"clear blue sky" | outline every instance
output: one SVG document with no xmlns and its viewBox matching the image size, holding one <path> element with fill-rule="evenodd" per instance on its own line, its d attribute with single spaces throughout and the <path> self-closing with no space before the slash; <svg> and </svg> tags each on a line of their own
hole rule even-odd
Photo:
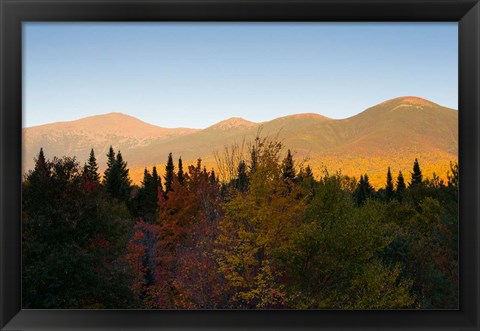
<svg viewBox="0 0 480 331">
<path fill-rule="evenodd" d="M 458 109 L 458 23 L 174 23 L 27 23 L 23 25 L 24 40 L 24 126 L 32 126 L 51 122 L 71 120 L 97 114 L 120 112 L 134 116 L 144 121 L 164 127 L 182 127 L 203 128 L 230 117 L 238 116 L 255 122 L 264 121 L 289 114 L 312 112 L 335 118 L 349 117 L 373 105 L 398 96 L 411 95 L 422 97 L 451 108 Z"/>
</svg>

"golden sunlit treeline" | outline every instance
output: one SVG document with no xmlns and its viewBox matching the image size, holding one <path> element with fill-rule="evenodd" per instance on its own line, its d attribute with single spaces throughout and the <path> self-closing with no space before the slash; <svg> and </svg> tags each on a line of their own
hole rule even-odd
<svg viewBox="0 0 480 331">
<path fill-rule="evenodd" d="M 216 156 L 216 169 L 207 169 L 200 159 L 194 164 L 185 165 L 170 154 L 161 175 L 157 168 L 145 169 L 141 185 L 132 185 L 127 164 L 120 152 L 109 151 L 107 168 L 103 175 L 99 175 L 94 150 L 83 168 L 72 158 L 46 160 L 41 149 L 34 169 L 25 175 L 23 183 L 23 308 L 247 309 L 453 309 L 458 307 L 458 165 L 453 162 L 444 178 L 423 176 L 420 160 L 412 159 L 411 171 L 394 173 L 390 165 L 386 167 L 384 185 L 377 190 L 371 185 L 368 172 L 356 178 L 324 170 L 316 174 L 306 162 L 297 162 L 277 139 L 257 138 L 244 148 L 232 146 Z"/>
</svg>

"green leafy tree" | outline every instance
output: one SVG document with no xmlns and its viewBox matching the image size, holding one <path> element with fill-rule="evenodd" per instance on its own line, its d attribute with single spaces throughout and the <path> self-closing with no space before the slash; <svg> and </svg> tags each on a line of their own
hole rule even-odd
<svg viewBox="0 0 480 331">
<path fill-rule="evenodd" d="M 295 199 L 298 194 L 295 190 L 290 191 L 282 176 L 282 164 L 279 160 L 281 144 L 277 142 L 264 140 L 255 147 L 257 161 L 255 172 L 250 174 L 248 190 L 243 193 L 239 192 L 229 201 L 225 205 L 225 218 L 221 219 L 218 227 L 220 232 L 216 242 L 219 267 L 219 271 L 224 275 L 226 282 L 226 295 L 231 296 L 231 306 L 239 308 L 265 308 L 286 307 L 286 296 L 281 281 L 283 274 L 276 257 L 282 246 L 286 244 L 301 221 L 305 204 Z"/>
<path fill-rule="evenodd" d="M 448 182 L 447 183 L 448 187 L 458 188 L 459 174 L 459 169 L 457 161 L 456 163 L 450 162 L 450 169 L 447 173 L 447 178 Z"/>
<path fill-rule="evenodd" d="M 414 297 L 410 294 L 411 280 L 401 278 L 401 265 L 390 266 L 382 262 L 382 252 L 393 240 L 389 218 L 384 204 L 375 200 L 368 200 L 358 208 L 349 191 L 345 189 L 345 178 L 338 174 L 333 176 L 327 175 L 321 179 L 315 190 L 314 196 L 307 208 L 306 219 L 298 227 L 289 243 L 283 249 L 280 256 L 291 279 L 286 288 L 291 305 L 300 308 L 337 309 L 367 309 L 408 308 L 413 307 Z"/>
</svg>

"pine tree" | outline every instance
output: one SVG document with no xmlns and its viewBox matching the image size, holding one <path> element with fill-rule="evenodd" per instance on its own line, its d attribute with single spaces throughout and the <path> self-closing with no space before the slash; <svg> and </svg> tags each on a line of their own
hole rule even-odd
<svg viewBox="0 0 480 331">
<path fill-rule="evenodd" d="M 144 178 L 142 182 L 142 186 L 140 194 L 140 207 L 141 213 L 143 217 L 147 222 L 152 223 L 156 220 L 156 213 L 158 209 L 158 175 L 155 166 L 152 171 L 152 175 L 145 167 L 144 174 Z"/>
<path fill-rule="evenodd" d="M 212 168 L 211 172 L 210 173 L 210 183 L 213 184 L 211 185 L 216 184 L 217 180 L 216 178 L 214 169 Z"/>
<path fill-rule="evenodd" d="M 413 167 L 413 171 L 411 174 L 411 180 L 410 187 L 418 186 L 422 184 L 422 173 L 417 159 L 416 158 Z"/>
<path fill-rule="evenodd" d="M 87 166 L 87 169 L 86 169 L 88 173 L 89 179 L 94 182 L 99 182 L 100 176 L 98 173 L 98 167 L 96 158 L 94 152 L 93 148 L 92 147 L 90 154 Z"/>
<path fill-rule="evenodd" d="M 295 171 L 293 159 L 290 149 L 289 149 L 287 153 L 287 155 L 283 162 L 282 167 L 282 175 L 283 179 L 292 181 L 292 183 L 295 179 L 296 172 Z"/>
<path fill-rule="evenodd" d="M 183 162 L 182 161 L 181 156 L 178 161 L 178 170 L 177 174 L 178 180 L 180 184 L 183 184 L 184 180 Z"/>
<path fill-rule="evenodd" d="M 40 171 L 47 168 L 46 165 L 47 163 L 44 155 L 43 148 L 40 148 L 40 150 L 37 159 L 35 163 L 34 171 Z"/>
<path fill-rule="evenodd" d="M 393 179 L 391 174 L 390 167 L 388 167 L 385 191 L 387 200 L 391 200 L 393 198 L 394 192 L 394 188 Z"/>
<path fill-rule="evenodd" d="M 141 183 L 143 187 L 144 188 L 148 187 L 150 184 L 152 180 L 152 176 L 149 172 L 147 168 L 145 168 L 144 171 L 144 177 L 142 182 Z"/>
<path fill-rule="evenodd" d="M 406 186 L 405 181 L 403 175 L 401 171 L 399 171 L 399 172 L 396 183 L 396 193 L 398 197 L 401 197 L 403 193 L 406 189 Z"/>
<path fill-rule="evenodd" d="M 305 170 L 305 178 L 310 179 L 314 179 L 313 173 L 311 168 L 308 164 Z"/>
<path fill-rule="evenodd" d="M 50 174 L 50 168 L 47 161 L 46 160 L 43 150 L 41 147 L 38 156 L 36 160 L 34 169 L 33 173 L 33 177 L 35 177 L 41 180 L 46 179 Z"/>
<path fill-rule="evenodd" d="M 161 178 L 158 174 L 156 167 L 157 166 L 153 166 L 152 173 L 152 179 L 155 187 L 158 193 L 158 190 L 163 191 L 161 180 Z"/>
<path fill-rule="evenodd" d="M 123 159 L 121 152 L 119 150 L 116 156 L 112 148 L 111 147 L 107 157 L 107 168 L 105 172 L 105 176 L 104 181 L 106 190 L 111 196 L 120 200 L 127 201 L 129 197 L 131 186 L 131 182 L 129 178 L 129 171 L 127 167 L 127 163 Z"/>
<path fill-rule="evenodd" d="M 242 160 L 239 164 L 238 166 L 236 184 L 236 188 L 241 192 L 246 192 L 248 187 L 247 167 L 246 166 L 245 161 Z"/>
<path fill-rule="evenodd" d="M 368 198 L 372 197 L 373 195 L 374 190 L 372 186 L 369 182 L 369 178 L 367 174 L 363 175 L 361 175 L 360 178 L 359 184 L 355 193 L 357 205 L 362 205 L 367 199 Z"/>
<path fill-rule="evenodd" d="M 203 170 L 203 176 L 205 180 L 208 180 L 209 176 L 206 168 L 204 165 Z"/>
<path fill-rule="evenodd" d="M 116 159 L 116 162 L 118 166 L 119 170 L 119 179 L 120 185 L 118 194 L 121 199 L 127 200 L 129 196 L 131 188 L 131 181 L 129 177 L 129 169 L 127 168 L 127 164 L 123 159 L 122 155 L 120 151 L 118 151 Z"/>
<path fill-rule="evenodd" d="M 107 167 L 104 173 L 104 183 L 105 185 L 108 179 L 109 175 L 109 174 L 111 170 L 114 166 L 116 162 L 116 158 L 115 153 L 112 146 L 110 146 L 109 151 L 106 156 L 107 156 Z"/>
<path fill-rule="evenodd" d="M 172 187 L 173 180 L 174 176 L 174 165 L 172 155 L 172 153 L 169 153 L 169 154 L 166 167 L 165 168 L 165 177 L 164 175 L 165 181 L 165 189 L 166 193 L 167 193 L 173 190 Z"/>
</svg>

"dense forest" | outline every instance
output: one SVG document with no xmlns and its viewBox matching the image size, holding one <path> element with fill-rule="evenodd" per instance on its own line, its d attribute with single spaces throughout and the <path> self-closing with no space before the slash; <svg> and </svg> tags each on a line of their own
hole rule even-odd
<svg viewBox="0 0 480 331">
<path fill-rule="evenodd" d="M 170 154 L 161 176 L 155 167 L 145 170 L 142 185 L 132 185 L 127 164 L 121 153 L 110 148 L 106 169 L 101 175 L 93 149 L 84 167 L 71 157 L 46 159 L 42 150 L 38 153 L 34 169 L 25 174 L 22 186 L 23 308 L 250 309 L 449 309 L 458 307 L 458 163 L 452 162 L 445 182 L 438 177 L 423 178 L 420 160 L 413 160 L 410 174 L 392 173 L 390 168 L 385 169 L 385 186 L 378 190 L 373 188 L 366 173 L 358 179 L 325 170 L 315 175 L 305 161 L 296 161 L 291 152 L 275 139 L 257 138 L 243 152 L 233 147 L 217 158 L 217 172 L 205 168 L 200 158 L 196 164 L 185 166 Z"/>
</svg>

